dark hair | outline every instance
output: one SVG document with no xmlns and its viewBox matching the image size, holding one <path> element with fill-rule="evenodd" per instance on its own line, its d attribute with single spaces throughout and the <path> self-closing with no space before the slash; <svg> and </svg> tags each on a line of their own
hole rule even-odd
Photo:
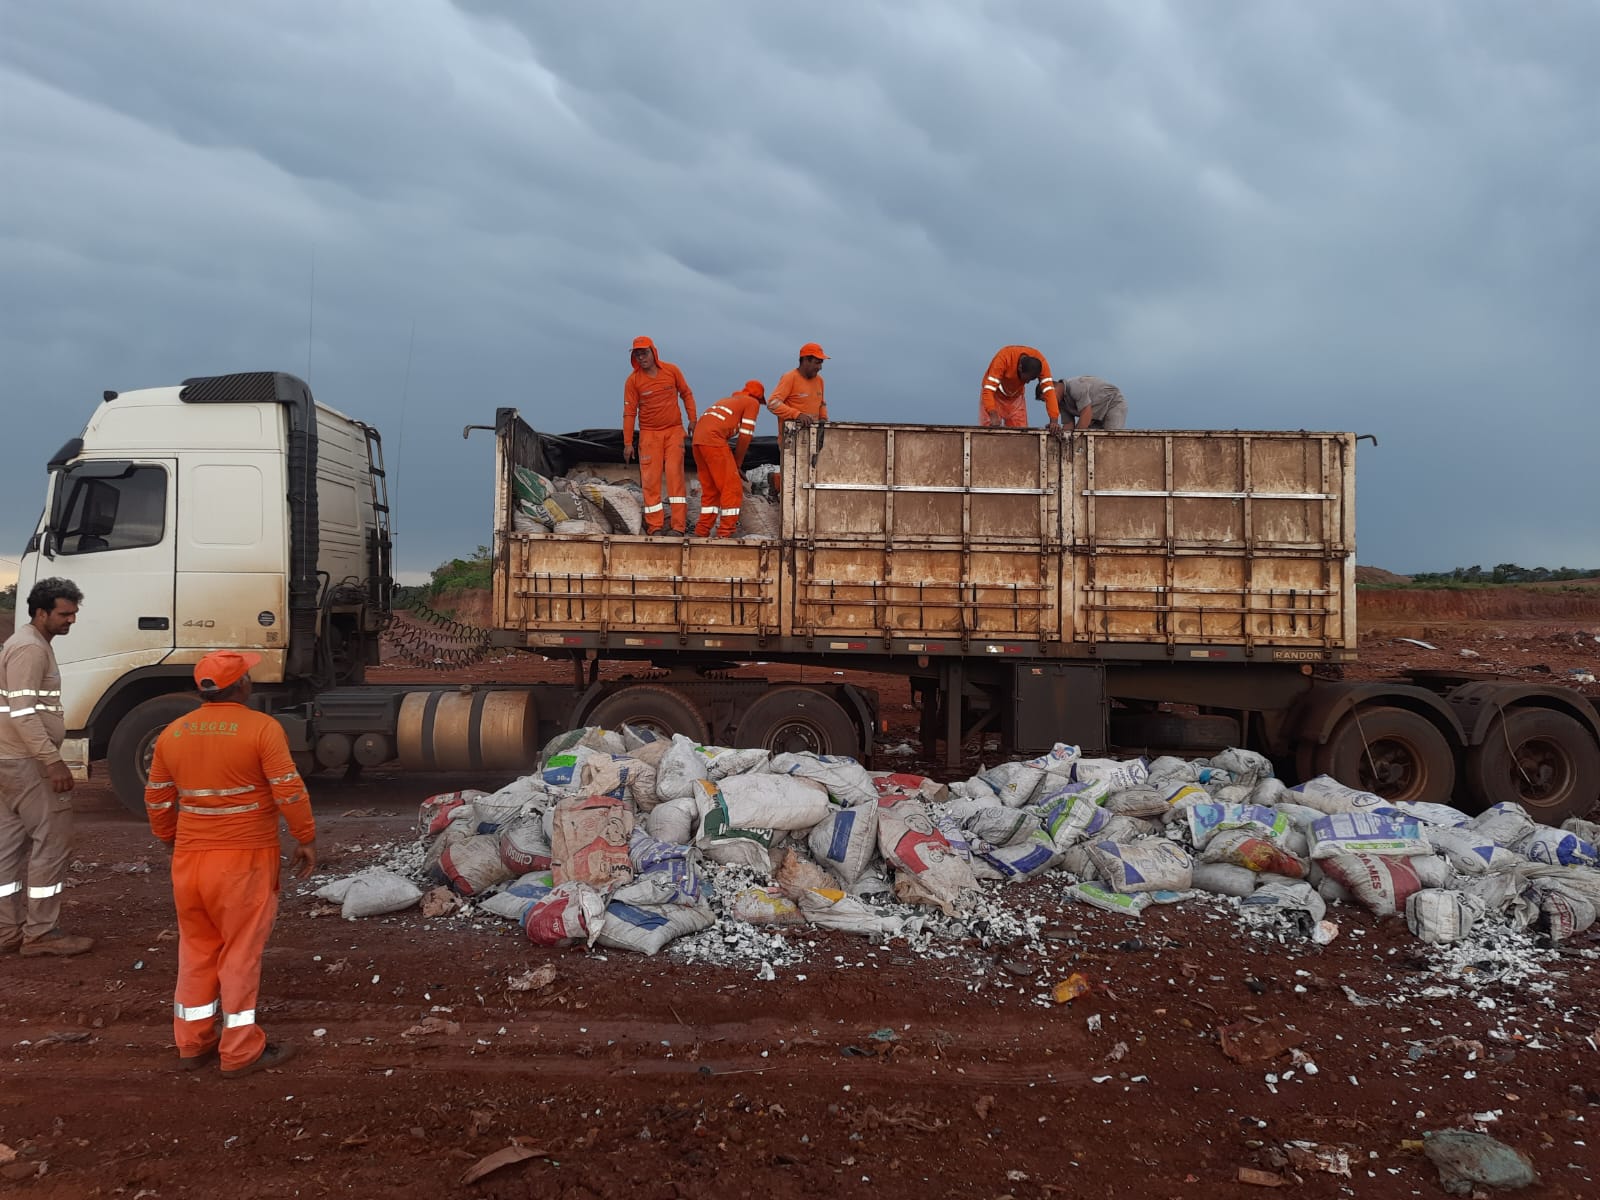
<svg viewBox="0 0 1600 1200">
<path fill-rule="evenodd" d="M 226 687 L 219 689 L 213 689 L 199 688 L 201 699 L 207 702 L 232 702 L 240 699 L 248 680 L 248 674 Z"/>
<path fill-rule="evenodd" d="M 1028 378 L 1042 373 L 1042 364 L 1040 359 L 1031 355 L 1020 355 L 1017 368 L 1019 377 Z"/>
<path fill-rule="evenodd" d="M 82 593 L 72 581 L 64 578 L 52 577 L 38 580 L 28 594 L 27 601 L 28 614 L 30 618 L 39 612 L 53 613 L 57 600 L 65 599 L 75 604 L 81 603 L 83 597 Z"/>
</svg>

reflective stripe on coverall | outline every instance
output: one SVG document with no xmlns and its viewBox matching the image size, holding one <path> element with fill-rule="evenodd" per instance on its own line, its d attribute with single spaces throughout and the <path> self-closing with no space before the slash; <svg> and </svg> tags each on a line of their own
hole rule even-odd
<svg viewBox="0 0 1600 1200">
<path fill-rule="evenodd" d="M 144 800 L 152 829 L 158 839 L 173 845 L 172 877 L 179 932 L 179 966 L 174 1001 L 174 1037 L 181 1057 L 192 1058 L 220 1045 L 222 1068 L 233 1071 L 254 1061 L 265 1047 L 266 1037 L 256 1020 L 262 956 L 277 911 L 279 887 L 278 821 L 281 814 L 296 842 L 313 842 L 316 830 L 307 791 L 293 763 L 282 728 L 272 717 L 234 702 L 210 702 L 170 724 L 158 737 Z M 216 1017 L 223 1019 L 219 1038 Z"/>
<path fill-rule="evenodd" d="M 61 907 L 63 884 L 70 856 L 73 813 L 70 794 L 54 792 L 45 775 L 46 767 L 62 761 L 59 749 L 65 733 L 59 669 L 49 640 L 27 622 L 21 623 L 0 651 L 0 944 L 41 937 L 56 927 Z"/>
<path fill-rule="evenodd" d="M 1027 428 L 1026 384 L 1018 376 L 1018 362 L 1024 355 L 1039 359 L 1041 366 L 1039 382 L 1049 418 L 1052 422 L 1059 419 L 1059 396 L 1048 361 L 1036 348 L 1019 345 L 1011 345 L 1002 348 L 992 359 L 980 388 L 980 425 L 992 425 L 997 417 L 1003 426 L 1017 428 Z"/>
<path fill-rule="evenodd" d="M 709 536 L 716 525 L 716 537 L 729 538 L 734 537 L 741 514 L 744 489 L 742 464 L 755 429 L 761 398 L 750 391 L 747 383 L 747 389 L 730 396 L 707 409 L 696 424 L 692 442 L 692 449 L 702 489 L 702 504 L 695 532 L 700 537 Z M 730 439 L 737 437 L 737 448 L 730 448 Z"/>
<path fill-rule="evenodd" d="M 625 384 L 623 423 L 624 449 L 633 447 L 636 419 L 639 433 L 639 460 L 644 502 L 644 520 L 646 531 L 659 531 L 663 524 L 663 499 L 661 489 L 664 474 L 667 488 L 666 505 L 670 506 L 672 528 L 683 529 L 686 524 L 687 503 L 683 448 L 685 425 L 679 414 L 680 398 L 691 429 L 697 420 L 693 394 L 677 365 L 661 361 L 653 341 L 647 338 L 635 339 L 635 348 L 650 348 L 657 362 L 654 373 L 633 369 Z"/>
</svg>

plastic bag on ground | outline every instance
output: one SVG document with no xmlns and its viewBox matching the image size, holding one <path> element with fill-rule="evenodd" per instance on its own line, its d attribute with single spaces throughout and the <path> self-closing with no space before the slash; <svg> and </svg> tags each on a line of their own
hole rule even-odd
<svg viewBox="0 0 1600 1200">
<path fill-rule="evenodd" d="M 1001 807 L 980 809 L 959 820 L 959 825 L 968 834 L 968 839 L 984 843 L 991 847 L 1011 846 L 1034 838 L 1042 828 L 1040 817 L 1032 810 Z"/>
<path fill-rule="evenodd" d="M 920 801 L 907 797 L 885 797 L 879 803 L 878 846 L 885 860 L 896 868 L 895 895 L 904 903 L 933 905 L 953 916 L 965 894 L 975 890 L 978 884 L 970 866 L 955 854 L 945 836 L 938 832 L 926 807 Z"/>
<path fill-rule="evenodd" d="M 660 804 L 644 818 L 644 827 L 651 837 L 662 842 L 685 844 L 692 843 L 698 830 L 702 808 L 693 796 Z"/>
<path fill-rule="evenodd" d="M 544 746 L 539 759 L 541 765 L 547 763 L 554 756 L 570 752 L 579 746 L 612 755 L 624 755 L 628 750 L 621 735 L 598 726 L 585 726 L 562 733 L 553 738 Z"/>
<path fill-rule="evenodd" d="M 1274 770 L 1270 761 L 1264 756 L 1256 752 L 1231 747 L 1210 760 L 1210 766 L 1227 772 L 1234 782 L 1252 787 L 1264 780 L 1273 778 Z"/>
<path fill-rule="evenodd" d="M 1073 763 L 1081 757 L 1080 747 L 1057 742 L 1051 750 L 1036 758 L 1026 761 L 1026 765 L 1040 769 L 1054 775 L 1059 775 L 1070 778 Z"/>
<path fill-rule="evenodd" d="M 1194 889 L 1211 893 L 1242 898 L 1251 895 L 1257 888 L 1257 874 L 1246 868 L 1230 864 L 1195 861 L 1192 865 L 1190 886 Z"/>
<path fill-rule="evenodd" d="M 813 925 L 868 936 L 894 937 L 900 934 L 904 925 L 903 919 L 879 912 L 858 899 L 836 889 L 814 889 L 801 894 L 797 903 L 804 918 Z"/>
<path fill-rule="evenodd" d="M 659 765 L 660 756 L 671 744 L 670 736 L 659 733 L 647 727 L 624 724 L 617 732 L 623 741 L 624 752 L 653 765 Z M 644 756 L 638 753 L 647 747 L 656 747 L 655 751 L 647 751 Z"/>
<path fill-rule="evenodd" d="M 1391 916 L 1403 910 L 1408 898 L 1424 888 L 1411 858 L 1358 854 L 1349 854 L 1321 860 L 1323 870 L 1328 878 L 1343 886 L 1357 902 L 1377 916 Z"/>
<path fill-rule="evenodd" d="M 460 895 L 471 897 L 480 895 L 513 876 L 511 872 L 504 864 L 499 854 L 499 837 L 495 834 L 469 836 L 450 846 L 442 853 L 434 871 L 436 877 Z"/>
<path fill-rule="evenodd" d="M 1007 807 L 1017 808 L 1031 802 L 1046 776 L 1045 770 L 1017 762 L 1005 762 L 979 774 L 978 778 L 990 787 Z"/>
<path fill-rule="evenodd" d="M 631 834 L 628 851 L 634 874 L 632 881 L 618 887 L 611 895 L 611 900 L 644 905 L 697 905 L 708 899 L 710 887 L 701 873 L 699 852 L 689 845 L 659 842 L 642 829 L 635 828 Z"/>
<path fill-rule="evenodd" d="M 1577 866 L 1595 866 L 1600 859 L 1600 854 L 1594 844 L 1581 838 L 1575 833 L 1564 830 L 1541 826 L 1518 842 L 1511 848 L 1532 862 L 1548 865 Z"/>
<path fill-rule="evenodd" d="M 1163 818 L 1172 811 L 1171 805 L 1160 790 L 1149 787 L 1135 787 L 1116 790 L 1108 794 L 1102 803 L 1104 808 L 1110 813 L 1141 818 Z M 1201 800 L 1209 798 L 1199 789 L 1193 789 Z"/>
<path fill-rule="evenodd" d="M 769 774 L 728 776 L 719 782 L 701 781 L 696 785 L 704 797 L 702 807 L 721 807 L 727 825 L 745 828 L 809 830 L 827 816 L 831 807 L 828 791 L 818 782 L 808 778 Z"/>
<path fill-rule="evenodd" d="M 971 863 L 975 878 L 1006 881 L 1021 881 L 1033 878 L 1047 871 L 1059 861 L 1060 853 L 1049 836 L 1041 831 L 1033 833 L 1027 839 L 1002 846 L 991 846 L 980 849 L 975 847 Z"/>
<path fill-rule="evenodd" d="M 1376 812 L 1337 814 L 1324 817 L 1313 823 L 1311 858 L 1321 859 L 1350 854 L 1365 854 L 1404 857 L 1432 854 L 1432 848 L 1420 823 L 1413 819 L 1392 817 Z"/>
<path fill-rule="evenodd" d="M 1537 902 L 1540 915 L 1540 924 L 1548 933 L 1552 941 L 1563 941 L 1586 930 L 1595 923 L 1600 906 L 1590 897 L 1549 880 L 1541 880 L 1530 885 L 1524 894 Z"/>
<path fill-rule="evenodd" d="M 770 872 L 773 831 L 768 828 L 737 827 L 728 822 L 725 807 L 714 805 L 702 812 L 694 843 L 710 861 L 726 865 L 740 865 L 764 873 Z"/>
<path fill-rule="evenodd" d="M 607 795 L 633 802 L 633 777 L 645 768 L 629 755 L 610 755 L 597 752 L 581 761 L 576 778 L 579 792 L 585 795 Z"/>
<path fill-rule="evenodd" d="M 912 795 L 931 803 L 943 803 L 949 799 L 950 793 L 948 786 L 923 776 L 904 773 L 892 773 L 872 772 L 871 776 L 873 784 L 879 795 Z"/>
<path fill-rule="evenodd" d="M 604 891 L 631 880 L 633 873 L 629 852 L 629 842 L 633 829 L 633 813 L 625 802 L 608 796 L 571 797 L 560 802 L 554 810 L 552 845 L 552 867 L 556 883 L 580 882 Z"/>
<path fill-rule="evenodd" d="M 1501 802 L 1492 806 L 1472 819 L 1470 827 L 1489 837 L 1502 847 L 1510 848 L 1534 832 L 1536 824 L 1523 807 L 1515 802 Z"/>
<path fill-rule="evenodd" d="M 1154 838 L 1131 843 L 1121 843 L 1105 840 L 1097 841 L 1090 846 L 1090 852 L 1100 869 L 1101 876 L 1117 891 L 1123 893 L 1184 890 L 1190 888 L 1192 864 L 1188 854 L 1180 847 L 1166 839 Z"/>
<path fill-rule="evenodd" d="M 1326 916 L 1326 904 L 1322 896 L 1307 883 L 1302 881 L 1281 880 L 1261 884 L 1253 893 L 1242 900 L 1240 908 L 1241 914 L 1264 913 L 1288 916 L 1301 931 L 1307 935 Z"/>
<path fill-rule="evenodd" d="M 785 850 L 778 858 L 773 874 L 774 883 L 787 898 L 797 901 L 801 893 L 814 889 L 837 889 L 839 882 L 824 868 L 807 860 L 791 851 Z"/>
<path fill-rule="evenodd" d="M 582 943 L 591 947 L 602 931 L 606 918 L 606 900 L 599 891 L 580 882 L 558 883 L 547 895 L 531 903 L 523 917 L 524 930 L 529 940 L 542 946 L 559 947 Z"/>
<path fill-rule="evenodd" d="M 1307 865 L 1287 850 L 1262 837 L 1242 829 L 1233 829 L 1214 833 L 1198 856 L 1204 862 L 1237 866 L 1259 873 L 1274 873 L 1293 879 L 1305 878 Z"/>
<path fill-rule="evenodd" d="M 1260 780 L 1252 789 L 1248 803 L 1265 807 L 1275 807 L 1293 797 L 1289 789 L 1281 780 L 1274 778 Z"/>
<path fill-rule="evenodd" d="M 878 792 L 869 773 L 859 762 L 847 756 L 820 756 L 808 752 L 775 754 L 770 760 L 770 771 L 780 775 L 795 775 L 815 780 L 823 785 L 836 803 L 845 806 L 853 806 L 874 802 L 878 797 Z"/>
<path fill-rule="evenodd" d="M 1326 775 L 1320 775 L 1289 790 L 1295 802 L 1314 808 L 1326 815 L 1363 812 L 1387 806 L 1387 802 L 1377 795 L 1344 785 Z"/>
<path fill-rule="evenodd" d="M 596 757 L 611 758 L 610 752 L 579 744 L 550 756 L 545 761 L 538 778 L 549 791 L 559 797 L 581 793 L 582 766 L 590 759 Z"/>
<path fill-rule="evenodd" d="M 1081 785 L 1070 785 L 1068 789 L 1057 792 L 1045 801 L 1031 809 L 1040 819 L 1042 827 L 1050 836 L 1058 849 L 1064 851 L 1077 842 L 1102 833 L 1111 816 L 1097 804 L 1094 793 L 1081 794 L 1071 790 Z M 1094 789 L 1100 785 L 1082 785 Z"/>
<path fill-rule="evenodd" d="M 1105 911 L 1132 916 L 1137 916 L 1154 901 L 1149 893 L 1123 893 L 1097 882 L 1081 882 L 1068 888 L 1066 894 L 1068 899 L 1075 900 Z"/>
<path fill-rule="evenodd" d="M 341 914 L 346 920 L 386 914 L 409 908 L 420 900 L 422 892 L 412 881 L 388 870 L 374 869 L 360 872 L 352 876 L 329 883 L 316 892 L 317 898 L 342 905 Z"/>
<path fill-rule="evenodd" d="M 1600 847 L 1600 823 L 1590 821 L 1578 818 L 1569 818 L 1563 822 L 1560 828 L 1564 831 L 1576 834 L 1580 839 Z"/>
<path fill-rule="evenodd" d="M 656 792 L 662 802 L 686 798 L 692 794 L 696 782 L 709 778 L 706 758 L 696 752 L 696 744 L 683 734 L 674 734 L 670 746 L 663 755 L 657 772 Z"/>
<path fill-rule="evenodd" d="M 1092 842 L 1082 841 L 1061 848 L 1060 866 L 1080 881 L 1096 881 L 1101 879 L 1101 871 L 1097 861 L 1091 852 Z"/>
<path fill-rule="evenodd" d="M 1074 782 L 1101 781 L 1111 790 L 1141 786 L 1145 783 L 1149 776 L 1148 764 L 1142 759 L 1123 761 L 1111 759 L 1079 759 L 1073 763 L 1071 777 Z"/>
<path fill-rule="evenodd" d="M 597 944 L 610 948 L 633 951 L 653 956 L 677 938 L 702 931 L 715 923 L 716 918 L 709 905 L 691 907 L 634 905 L 614 900 L 606 907 L 605 918 L 597 938 Z"/>
<path fill-rule="evenodd" d="M 522 923 L 530 906 L 550 893 L 554 886 L 552 873 L 547 870 L 527 874 L 511 882 L 492 894 L 478 901 L 479 907 L 492 914 Z"/>
<path fill-rule="evenodd" d="M 1475 896 L 1452 890 L 1425 888 L 1411 895 L 1405 903 L 1405 920 L 1410 931 L 1426 944 L 1452 943 L 1466 937 L 1486 911 L 1485 903 Z"/>
<path fill-rule="evenodd" d="M 808 846 L 814 857 L 831 871 L 847 886 L 856 883 L 878 854 L 878 805 L 865 804 L 852 808 L 834 809 L 809 832 Z"/>
<path fill-rule="evenodd" d="M 781 895 L 764 888 L 750 887 L 735 893 L 728 905 L 727 913 L 735 919 L 758 925 L 782 925 L 805 924 L 804 918 L 795 902 Z"/>
<path fill-rule="evenodd" d="M 551 797 L 538 777 L 530 776 L 516 780 L 495 792 L 474 797 L 472 805 L 479 833 L 495 832 L 509 821 L 551 802 Z"/>
<path fill-rule="evenodd" d="M 1229 830 L 1240 830 L 1280 845 L 1292 826 L 1288 816 L 1274 809 L 1257 806 L 1209 803 L 1192 805 L 1185 810 L 1192 844 L 1198 849 L 1203 849 L 1214 834 Z"/>
<path fill-rule="evenodd" d="M 733 776 L 763 772 L 767 770 L 771 757 L 769 751 L 757 748 L 743 749 L 719 749 L 707 759 L 708 777 L 712 780 L 720 780 Z"/>
<path fill-rule="evenodd" d="M 1478 830 L 1465 827 L 1433 827 L 1428 830 L 1428 840 L 1436 852 L 1444 855 L 1455 870 L 1471 876 L 1512 870 L 1523 860 L 1520 855 L 1496 844 L 1493 839 Z"/>
<path fill-rule="evenodd" d="M 1388 804 L 1377 811 L 1386 815 L 1408 817 L 1417 820 L 1430 827 L 1453 828 L 1471 824 L 1471 816 L 1451 806 L 1424 802 L 1400 801 Z"/>
<path fill-rule="evenodd" d="M 540 814 L 517 818 L 507 823 L 498 836 L 498 848 L 502 860 L 514 877 L 550 868 L 552 859 L 551 842 L 545 831 L 544 817 Z"/>
<path fill-rule="evenodd" d="M 437 836 L 452 819 L 452 814 L 465 805 L 490 794 L 474 788 L 432 795 L 422 802 L 419 811 L 419 832 L 421 836 Z"/>
</svg>

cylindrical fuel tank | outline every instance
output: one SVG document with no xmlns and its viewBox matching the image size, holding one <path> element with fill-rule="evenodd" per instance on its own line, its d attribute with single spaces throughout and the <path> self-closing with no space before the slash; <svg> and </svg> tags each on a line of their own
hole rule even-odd
<svg viewBox="0 0 1600 1200">
<path fill-rule="evenodd" d="M 324 767 L 333 768 L 346 765 L 350 761 L 352 750 L 352 738 L 346 733 L 324 733 L 317 740 L 315 747 L 315 755 L 318 763 Z"/>
<path fill-rule="evenodd" d="M 468 689 L 456 691 L 421 691 L 408 693 L 402 698 L 397 733 L 399 759 L 403 768 L 436 771 L 468 770 L 520 771 L 532 768 L 538 756 L 538 713 L 533 695 L 525 691 Z"/>
</svg>

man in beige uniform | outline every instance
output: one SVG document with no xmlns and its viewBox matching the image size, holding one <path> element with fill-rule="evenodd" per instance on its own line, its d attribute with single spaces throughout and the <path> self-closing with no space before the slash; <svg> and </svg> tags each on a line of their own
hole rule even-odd
<svg viewBox="0 0 1600 1200">
<path fill-rule="evenodd" d="M 23 956 L 76 955 L 92 949 L 93 939 L 63 933 L 57 926 L 71 841 L 72 815 L 70 793 L 75 783 L 59 752 L 65 733 L 59 669 L 50 642 L 69 633 L 83 595 L 69 579 L 49 578 L 38 581 L 27 596 L 28 620 L 0 647 L 0 954 L 19 949 Z"/>
</svg>

